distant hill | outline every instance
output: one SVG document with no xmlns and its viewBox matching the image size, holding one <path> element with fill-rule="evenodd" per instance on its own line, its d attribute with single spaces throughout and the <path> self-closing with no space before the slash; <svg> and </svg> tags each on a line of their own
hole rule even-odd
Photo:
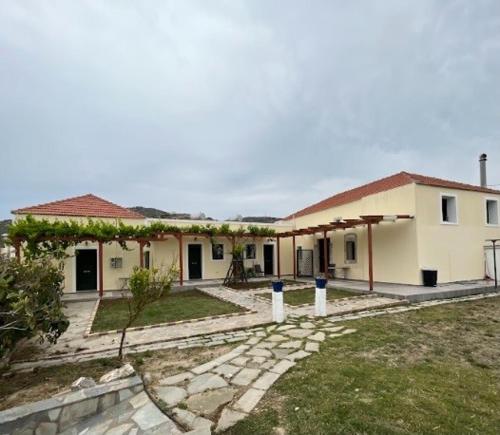
<svg viewBox="0 0 500 435">
<path fill-rule="evenodd" d="M 267 223 L 274 223 L 282 218 L 271 217 L 265 216 L 246 216 L 241 219 L 242 222 L 246 222 Z"/>
<path fill-rule="evenodd" d="M 3 234 L 7 233 L 8 232 L 8 228 L 12 221 L 11 219 L 6 219 L 8 220 L 1 220 L 0 223 L 0 247 L 3 247 Z"/>
<path fill-rule="evenodd" d="M 131 210 L 139 213 L 148 218 L 176 219 L 195 220 L 214 220 L 212 217 L 206 217 L 202 212 L 198 215 L 192 215 L 188 213 L 184 213 L 168 212 L 154 208 L 148 207 L 138 206 L 128 208 Z"/>
<path fill-rule="evenodd" d="M 169 212 L 151 207 L 135 206 L 128 209 L 139 213 L 148 218 L 167 219 L 201 220 L 215 220 L 210 217 L 206 217 L 202 212 L 197 215 L 193 215 L 186 213 Z M 238 214 L 237 218 L 232 218 L 228 220 L 235 220 L 247 223 L 249 222 L 262 223 L 273 223 L 281 219 L 280 218 L 265 216 L 247 216 L 243 217 Z"/>
</svg>

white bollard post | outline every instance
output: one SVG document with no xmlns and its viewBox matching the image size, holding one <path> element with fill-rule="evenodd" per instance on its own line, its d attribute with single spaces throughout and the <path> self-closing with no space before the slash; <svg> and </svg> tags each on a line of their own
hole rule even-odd
<svg viewBox="0 0 500 435">
<path fill-rule="evenodd" d="M 326 279 L 322 278 L 316 278 L 315 301 L 315 316 L 322 317 L 326 317 Z"/>
<path fill-rule="evenodd" d="M 272 301 L 272 318 L 273 322 L 282 323 L 285 319 L 284 307 L 283 296 L 283 289 L 282 291 L 283 283 L 280 281 L 276 282 L 273 282 Z"/>
</svg>

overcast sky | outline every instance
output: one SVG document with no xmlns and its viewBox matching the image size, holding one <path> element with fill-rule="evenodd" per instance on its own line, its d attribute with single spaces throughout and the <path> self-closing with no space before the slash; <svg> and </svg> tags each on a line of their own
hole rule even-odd
<svg viewBox="0 0 500 435">
<path fill-rule="evenodd" d="M 91 192 L 125 206 L 144 205 L 171 211 L 202 212 L 221 219 L 240 213 L 246 215 L 286 215 L 338 191 L 403 170 L 478 184 L 478 155 L 488 153 L 489 184 L 500 184 L 500 4 L 499 0 L 327 1 L 254 0 L 248 1 L 42 1 L 2 0 L 0 6 L 0 218 L 7 218 L 11 209 Z"/>
</svg>

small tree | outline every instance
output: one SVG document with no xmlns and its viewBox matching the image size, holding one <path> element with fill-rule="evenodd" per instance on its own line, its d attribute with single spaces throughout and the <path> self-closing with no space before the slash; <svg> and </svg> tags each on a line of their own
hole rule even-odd
<svg viewBox="0 0 500 435">
<path fill-rule="evenodd" d="M 64 275 L 49 257 L 33 260 L 29 259 L 23 263 L 0 256 L 0 358 L 7 362 L 18 341 L 23 339 L 38 336 L 41 341 L 47 340 L 52 343 L 56 342 L 59 337 L 67 328 L 69 323 L 63 312 L 63 305 L 62 300 Z"/>
<path fill-rule="evenodd" d="M 128 318 L 126 323 L 122 330 L 118 356 L 121 360 L 123 357 L 123 347 L 127 330 L 137 319 L 147 305 L 151 304 L 168 294 L 171 289 L 173 280 L 177 277 L 177 268 L 173 265 L 165 272 L 159 269 L 150 269 L 135 267 L 129 281 L 129 287 L 131 294 L 127 299 L 128 311 Z"/>
</svg>

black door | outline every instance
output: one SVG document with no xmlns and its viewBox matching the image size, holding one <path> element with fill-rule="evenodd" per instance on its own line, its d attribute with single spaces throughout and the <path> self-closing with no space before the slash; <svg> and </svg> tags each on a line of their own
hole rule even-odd
<svg viewBox="0 0 500 435">
<path fill-rule="evenodd" d="M 201 245 L 195 244 L 188 244 L 188 261 L 189 279 L 202 279 L 202 264 Z"/>
<path fill-rule="evenodd" d="M 320 273 L 325 273 L 324 266 L 324 239 L 320 239 L 318 240 L 319 246 L 319 269 Z M 331 239 L 327 238 L 327 265 L 331 264 L 330 263 L 330 240 Z"/>
<path fill-rule="evenodd" d="M 273 275 L 274 273 L 274 245 L 270 245 L 266 244 L 262 246 L 264 246 L 264 274 L 267 275 Z"/>
<path fill-rule="evenodd" d="M 76 291 L 89 290 L 97 290 L 97 250 L 93 249 L 84 249 L 80 250 L 76 250 Z"/>
</svg>

